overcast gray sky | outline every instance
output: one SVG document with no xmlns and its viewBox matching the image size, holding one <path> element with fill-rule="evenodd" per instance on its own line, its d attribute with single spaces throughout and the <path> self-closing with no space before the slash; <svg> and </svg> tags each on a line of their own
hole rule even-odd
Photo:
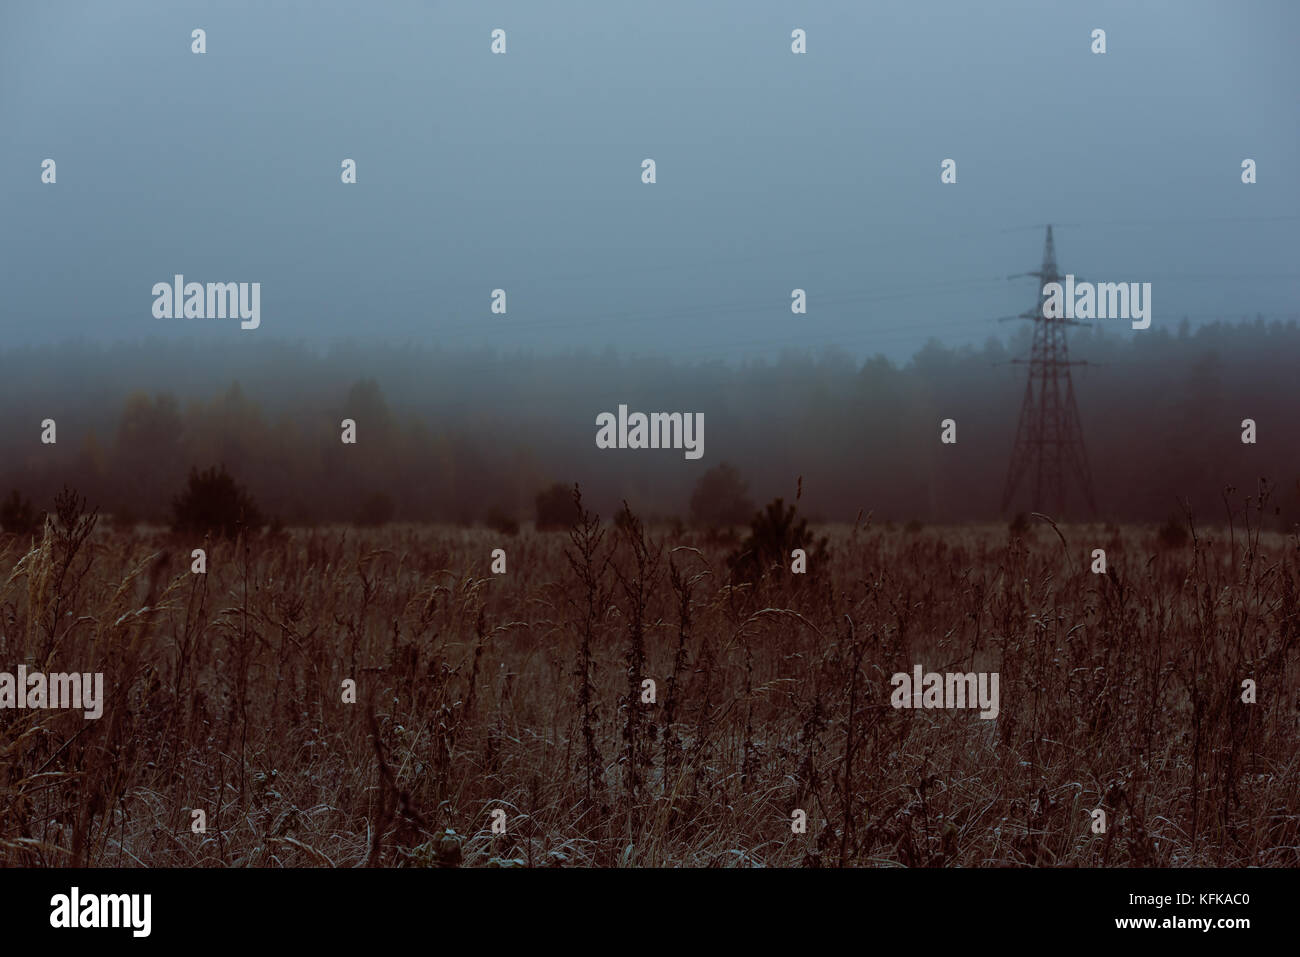
<svg viewBox="0 0 1300 957">
<path fill-rule="evenodd" d="M 1283 1 L 1105 3 L 732 0 L 522 0 L 518 2 L 0 2 L 0 337 L 8 345 L 86 337 L 109 341 L 160 335 L 379 340 L 566 350 L 579 347 L 707 358 L 773 353 L 785 344 L 905 357 L 927 338 L 976 343 L 1010 328 L 987 320 L 1033 305 L 1033 280 L 1004 278 L 1038 265 L 1044 222 L 1059 222 L 1061 267 L 1097 281 L 1151 281 L 1155 328 L 1245 314 L 1292 319 L 1300 310 L 1297 44 L 1300 4 Z M 261 328 L 153 318 L 151 286 L 180 272 L 189 280 L 262 282 Z M 791 288 L 808 290 L 809 315 L 790 315 Z M 508 316 L 489 314 L 492 288 L 508 291 Z M 491 55 L 490 31 L 507 30 L 508 54 Z M 957 160 L 958 184 L 940 184 L 942 159 Z M 357 160 L 358 184 L 340 183 L 342 159 Z M 807 30 L 807 55 L 791 54 L 790 31 Z M 57 185 L 39 182 L 44 158 L 57 160 Z M 190 53 L 192 29 L 207 30 L 207 54 Z M 656 159 L 658 183 L 641 184 L 641 160 Z M 1257 161 L 1258 184 L 1240 183 L 1240 162 Z M 1092 29 L 1106 29 L 1108 53 L 1090 52 Z"/>
</svg>

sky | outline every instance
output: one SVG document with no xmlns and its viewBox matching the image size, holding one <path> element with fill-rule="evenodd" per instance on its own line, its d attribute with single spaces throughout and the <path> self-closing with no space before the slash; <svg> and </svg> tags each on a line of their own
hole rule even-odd
<svg viewBox="0 0 1300 957">
<path fill-rule="evenodd" d="M 1034 307 L 1034 279 L 1007 277 L 1039 266 L 1045 223 L 1054 223 L 1060 269 L 1096 281 L 1152 282 L 1153 329 L 1245 315 L 1289 319 L 1300 316 L 1298 129 L 1300 4 L 1259 0 L 1094 3 L 783 0 L 524 0 L 520 2 L 0 1 L 0 348 L 83 339 L 115 343 L 156 337 L 262 337 L 323 344 L 340 339 L 546 352 L 601 349 L 698 361 L 775 355 L 785 346 L 905 359 L 931 337 L 953 346 L 1011 333 L 997 318 Z M 261 282 L 261 326 L 154 317 L 152 287 L 179 273 L 191 282 Z M 791 314 L 791 289 L 807 290 L 808 315 Z M 489 311 L 494 288 L 507 290 L 507 315 Z M 1241 183 L 1242 159 L 1256 160 L 1258 183 Z M 940 183 L 941 162 L 956 160 L 957 183 Z M 793 29 L 806 30 L 807 54 L 791 53 Z M 57 161 L 57 183 L 41 183 L 43 159 Z M 343 159 L 356 160 L 357 183 L 340 182 Z M 493 29 L 506 30 L 506 54 L 490 52 Z M 206 30 L 206 54 L 191 53 L 193 29 Z M 657 183 L 642 183 L 642 159 L 655 159 Z M 1091 52 L 1093 29 L 1106 30 L 1106 53 Z"/>
</svg>

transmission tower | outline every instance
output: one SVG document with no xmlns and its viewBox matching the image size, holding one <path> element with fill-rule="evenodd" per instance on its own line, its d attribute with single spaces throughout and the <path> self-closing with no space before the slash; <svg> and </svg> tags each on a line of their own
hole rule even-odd
<svg viewBox="0 0 1300 957">
<path fill-rule="evenodd" d="M 1035 321 L 1030 358 L 1011 360 L 1030 367 L 1001 507 L 1004 512 L 1023 483 L 1031 485 L 1033 510 L 1059 517 L 1065 514 L 1067 477 L 1077 484 L 1091 513 L 1097 512 L 1071 377 L 1070 366 L 1090 363 L 1069 360 L 1065 326 L 1085 323 L 1044 316 L 1042 290 L 1047 283 L 1062 281 L 1057 265 L 1051 224 L 1046 226 L 1046 237 L 1041 270 L 1022 274 L 1039 278 L 1037 308 L 1018 317 Z"/>
</svg>

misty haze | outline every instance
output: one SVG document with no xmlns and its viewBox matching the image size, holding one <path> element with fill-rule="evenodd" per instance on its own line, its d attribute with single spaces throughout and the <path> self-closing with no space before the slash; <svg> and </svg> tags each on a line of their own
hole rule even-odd
<svg viewBox="0 0 1300 957">
<path fill-rule="evenodd" d="M 17 0 L 0 9 L 0 866 L 32 867 L 1298 867 L 1300 635 L 1300 292 L 1294 3 L 1023 3 L 532 0 L 496 3 L 95 3 L 75 7 Z"/>
</svg>

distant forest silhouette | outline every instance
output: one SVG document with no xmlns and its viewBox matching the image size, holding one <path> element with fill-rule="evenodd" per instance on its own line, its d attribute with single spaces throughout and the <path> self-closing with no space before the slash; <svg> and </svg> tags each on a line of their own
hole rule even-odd
<svg viewBox="0 0 1300 957">
<path fill-rule="evenodd" d="M 932 339 L 902 366 L 879 356 L 859 362 L 844 352 L 785 353 L 778 360 L 738 364 L 678 362 L 605 353 L 546 355 L 355 343 L 322 349 L 247 335 L 222 344 L 167 340 L 107 346 L 79 343 L 0 352 L 0 495 L 15 489 L 45 510 L 65 483 L 107 512 L 130 521 L 167 522 L 191 471 L 224 466 L 267 516 L 289 525 L 328 522 L 533 520 L 538 493 L 556 483 L 582 483 L 585 501 L 609 517 L 623 499 L 650 519 L 689 518 L 692 492 L 704 474 L 724 462 L 734 465 L 754 502 L 793 497 L 801 476 L 800 513 L 816 520 L 853 520 L 860 510 L 883 520 L 936 522 L 1002 520 L 1030 506 L 1024 492 L 1005 514 L 998 507 L 1025 385 L 1026 368 L 1005 363 L 1028 352 L 1028 323 L 1010 344 L 991 338 L 983 348 L 950 348 Z M 1257 320 L 1120 334 L 1101 325 L 1071 336 L 1071 357 L 1101 364 L 1073 373 L 1098 508 L 1096 519 L 1111 522 L 1164 522 L 1187 499 L 1201 522 L 1226 522 L 1223 488 L 1236 487 L 1235 507 L 1266 478 L 1275 489 L 1268 509 L 1276 528 L 1300 522 L 1300 331 L 1295 323 Z M 679 450 L 598 450 L 595 417 L 622 404 L 638 410 L 699 411 L 705 415 L 705 456 L 688 462 Z M 957 445 L 940 444 L 940 420 L 957 421 Z M 340 420 L 356 420 L 358 444 L 340 443 Z M 40 422 L 57 421 L 57 445 L 40 444 Z M 1258 444 L 1241 443 L 1241 420 L 1257 421 Z M 1076 493 L 1066 518 L 1086 519 Z"/>
</svg>

